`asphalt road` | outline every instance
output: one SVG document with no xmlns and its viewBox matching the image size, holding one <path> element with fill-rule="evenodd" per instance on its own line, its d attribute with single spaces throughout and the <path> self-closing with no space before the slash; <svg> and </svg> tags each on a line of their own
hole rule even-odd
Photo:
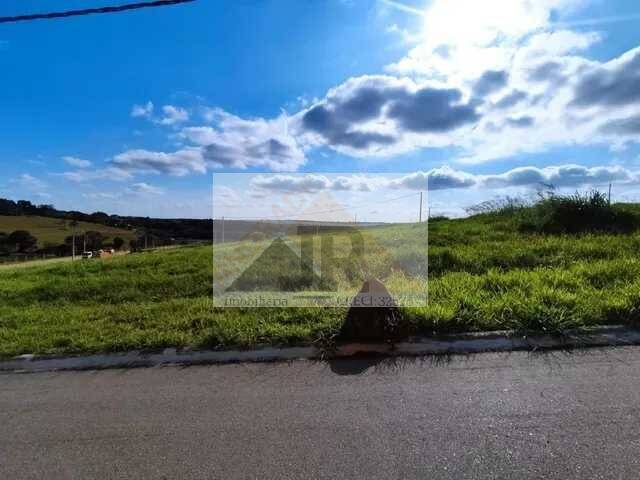
<svg viewBox="0 0 640 480">
<path fill-rule="evenodd" d="M 179 367 L 58 373 L 0 375 L 0 479 L 49 478 L 71 479 L 108 478 L 328 479 L 551 478 L 565 479 L 604 478 L 634 479 L 640 476 L 640 347 L 631 347 L 572 353 L 518 353 L 397 361 L 344 361 L 332 364 L 301 361 L 284 364 L 240 364 L 223 366 Z"/>
</svg>

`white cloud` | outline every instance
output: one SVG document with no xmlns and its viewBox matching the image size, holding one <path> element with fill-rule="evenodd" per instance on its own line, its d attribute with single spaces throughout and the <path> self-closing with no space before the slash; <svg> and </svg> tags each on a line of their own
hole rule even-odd
<svg viewBox="0 0 640 480">
<path fill-rule="evenodd" d="M 301 176 L 278 175 L 272 176 L 259 176 L 252 179 L 251 186 L 262 189 L 286 192 L 315 192 L 329 189 L 331 182 L 326 176 L 309 174 Z"/>
<path fill-rule="evenodd" d="M 379 75 L 353 78 L 329 91 L 325 98 L 292 118 L 292 130 L 305 147 L 310 148 L 323 145 L 350 156 L 387 156 L 414 150 L 421 147 L 440 147 L 453 144 L 457 135 L 466 135 L 479 119 L 476 106 L 461 89 L 437 86 L 430 83 L 418 83 L 412 80 Z"/>
<path fill-rule="evenodd" d="M 516 168 L 502 174 L 494 175 L 480 175 L 476 176 L 478 186 L 490 188 L 501 188 L 511 186 L 521 186 L 552 185 L 556 187 L 576 187 L 586 185 L 596 185 L 611 182 L 627 184 L 640 182 L 640 172 L 631 171 L 618 166 L 604 166 L 590 167 L 571 164 L 559 166 L 551 166 L 542 168 L 532 167 L 524 167 Z"/>
<path fill-rule="evenodd" d="M 537 153 L 557 146 L 602 144 L 618 150 L 626 143 L 638 141 L 640 117 L 632 113 L 640 108 L 640 99 L 625 93 L 638 90 L 634 85 L 640 84 L 640 63 L 634 49 L 608 62 L 598 62 L 584 56 L 584 51 L 604 39 L 599 32 L 572 30 L 572 23 L 561 20 L 586 4 L 586 0 L 514 0 L 507 2 L 499 0 L 434 0 L 424 12 L 423 39 L 400 60 L 387 67 L 388 71 L 400 76 L 411 78 L 416 85 L 435 85 L 459 90 L 463 97 L 473 94 L 479 120 L 471 130 L 465 129 L 440 135 L 408 135 L 401 129 L 388 131 L 397 141 L 377 150 L 377 154 L 386 155 L 428 147 L 453 146 L 461 148 L 460 161 L 470 163 L 483 162 L 524 153 Z M 582 101 L 583 110 L 573 108 L 580 103 L 576 98 L 596 76 L 594 92 L 608 97 L 610 101 L 590 104 Z M 476 89 L 480 79 L 490 73 L 505 72 L 507 81 L 501 89 Z M 359 149 L 359 157 L 376 153 Z M 347 154 L 341 145 L 328 145 Z"/>
<path fill-rule="evenodd" d="M 426 12 L 424 28 L 425 43 L 436 46 L 444 44 L 451 45 L 473 45 L 486 47 L 499 42 L 503 43 L 519 39 L 533 31 L 549 26 L 552 12 L 565 11 L 574 8 L 585 2 L 578 0 L 510 0 L 506 2 L 502 0 L 486 0 L 479 2 L 472 0 L 434 0 Z"/>
<path fill-rule="evenodd" d="M 47 183 L 25 172 L 15 179 L 11 180 L 10 184 L 11 183 L 15 184 L 22 188 L 23 188 L 32 192 L 46 190 L 48 187 Z"/>
<path fill-rule="evenodd" d="M 419 191 L 429 191 L 472 188 L 479 189 L 499 189 L 513 187 L 523 187 L 538 188 L 551 185 L 558 188 L 571 187 L 596 186 L 614 182 L 618 185 L 640 185 L 640 171 L 634 171 L 618 166 L 601 166 L 589 167 L 572 164 L 540 168 L 532 166 L 519 167 L 500 174 L 474 174 L 444 166 L 426 171 L 418 171 L 399 177 L 387 177 L 383 175 L 369 176 L 363 175 L 330 177 L 322 174 L 274 175 L 258 175 L 251 180 L 250 185 L 253 189 L 284 193 L 315 193 L 323 191 L 373 191 L 386 188 Z"/>
<path fill-rule="evenodd" d="M 479 76 L 483 71 L 490 69 L 504 69 L 510 62 L 513 54 L 526 36 L 552 26 L 550 20 L 553 12 L 560 13 L 574 10 L 584 2 L 580 0 L 537 0 L 533 2 L 529 0 L 486 0 L 481 2 L 474 0 L 434 0 L 424 14 L 423 41 L 408 52 L 404 58 L 388 67 L 391 72 L 403 74 L 415 74 L 446 79 L 455 83 L 461 80 Z"/>
<path fill-rule="evenodd" d="M 334 178 L 330 178 L 324 175 L 316 174 L 306 174 L 304 175 L 280 175 L 258 176 L 252 179 L 251 186 L 260 190 L 267 190 L 291 193 L 311 193 L 325 190 L 342 191 L 356 191 L 367 192 L 375 189 L 385 183 L 385 180 L 377 177 L 365 176 L 338 176 Z"/>
<path fill-rule="evenodd" d="M 207 169 L 207 163 L 203 155 L 202 149 L 197 147 L 189 147 L 173 152 L 150 151 L 142 149 L 134 149 L 123 152 L 115 156 L 112 162 L 117 169 L 128 172 L 137 172 L 161 174 L 167 174 L 175 176 L 183 176 L 193 173 L 205 173 Z"/>
<path fill-rule="evenodd" d="M 92 192 L 88 193 L 82 193 L 82 197 L 86 199 L 95 200 L 115 200 L 119 198 L 119 195 L 115 193 L 105 192 Z"/>
<path fill-rule="evenodd" d="M 396 188 L 402 188 L 421 191 L 424 190 L 441 190 L 459 188 L 466 188 L 474 186 L 478 183 L 474 175 L 460 171 L 454 170 L 447 166 L 443 166 L 426 172 L 417 172 L 389 182 L 389 186 Z"/>
<path fill-rule="evenodd" d="M 403 43 L 409 45 L 418 43 L 422 38 L 422 34 L 414 34 L 408 31 L 407 29 L 401 28 L 395 23 L 393 23 L 386 28 L 386 33 L 394 35 L 398 35 L 401 39 Z"/>
<path fill-rule="evenodd" d="M 95 192 L 88 192 L 82 193 L 82 197 L 89 200 L 105 200 L 121 202 L 122 201 L 130 201 L 136 198 L 138 199 L 150 196 L 164 195 L 164 190 L 149 184 L 143 182 L 139 182 L 128 186 L 124 190 L 108 192 L 109 191 Z"/>
<path fill-rule="evenodd" d="M 124 181 L 131 178 L 131 173 L 121 168 L 111 166 L 103 168 L 90 170 L 85 169 L 65 172 L 58 174 L 53 174 L 62 177 L 69 181 L 77 183 L 81 183 L 99 180 Z"/>
<path fill-rule="evenodd" d="M 390 156 L 424 148 L 459 147 L 458 160 L 464 163 L 477 163 L 524 153 L 537 153 L 557 146 L 599 144 L 617 147 L 626 142 L 637 142 L 640 129 L 640 118 L 636 113 L 640 107 L 640 47 L 606 63 L 589 60 L 575 54 L 601 37 L 587 33 L 578 35 L 561 31 L 541 33 L 527 37 L 512 57 L 512 66 L 507 70 L 486 70 L 478 76 L 455 84 L 389 76 L 366 76 L 353 78 L 330 90 L 323 99 L 292 117 L 291 129 L 299 143 L 306 149 L 325 146 L 344 154 L 357 157 Z M 600 103 L 585 98 L 599 94 L 603 99 Z"/>
<path fill-rule="evenodd" d="M 87 160 L 81 159 L 77 157 L 69 156 L 65 156 L 61 158 L 69 165 L 78 168 L 87 168 L 91 166 L 91 162 Z"/>
<path fill-rule="evenodd" d="M 201 147 L 204 157 L 210 166 L 214 168 L 228 167 L 232 168 L 265 167 L 275 171 L 288 171 L 295 170 L 306 161 L 304 153 L 296 140 L 288 131 L 288 118 L 284 114 L 271 120 L 261 119 L 244 119 L 219 109 L 214 109 L 209 111 L 208 117 L 215 126 L 201 126 L 189 127 L 182 129 L 180 134 L 183 138 L 192 142 Z"/>
<path fill-rule="evenodd" d="M 306 162 L 304 151 L 297 141 L 288 131 L 288 118 L 284 113 L 279 117 L 269 120 L 259 118 L 253 119 L 245 119 L 216 108 L 203 107 L 198 110 L 200 115 L 210 124 L 185 127 L 178 132 L 177 136 L 190 144 L 174 152 L 154 151 L 143 149 L 131 149 L 116 155 L 112 161 L 113 165 L 124 170 L 167 174 L 181 176 L 193 173 L 205 173 L 207 169 L 220 168 L 239 168 L 262 167 L 274 171 L 293 171 Z M 165 104 L 163 111 L 165 116 L 160 119 L 152 119 L 155 123 L 174 126 L 189 120 L 189 114 L 185 109 Z"/>
<path fill-rule="evenodd" d="M 160 188 L 151 185 L 143 182 L 132 184 L 129 188 L 130 191 L 137 194 L 141 194 L 160 195 L 164 193 L 164 190 Z"/>
<path fill-rule="evenodd" d="M 181 123 L 187 122 L 189 119 L 189 113 L 185 109 L 171 105 L 164 105 L 162 108 L 163 113 L 163 117 L 158 120 L 158 123 L 169 126 L 174 125 Z"/>
<path fill-rule="evenodd" d="M 130 115 L 135 118 L 138 117 L 150 118 L 152 116 L 154 109 L 154 104 L 149 100 L 145 105 L 139 105 L 135 104 L 132 108 Z"/>
<path fill-rule="evenodd" d="M 135 118 L 145 118 L 155 123 L 168 126 L 172 126 L 187 122 L 190 118 L 189 112 L 185 109 L 174 105 L 166 105 L 162 106 L 162 115 L 158 117 L 154 116 L 155 106 L 150 100 L 145 104 L 141 105 L 135 104 L 132 108 L 130 115 Z"/>
<path fill-rule="evenodd" d="M 434 0 L 423 10 L 396 0 L 383 0 L 384 6 L 425 18 L 420 38 L 394 24 L 388 30 L 419 41 L 405 56 L 387 68 L 391 75 L 368 75 L 351 78 L 329 90 L 323 98 L 313 100 L 290 117 L 284 114 L 271 118 L 242 118 L 216 108 L 202 107 L 194 110 L 207 123 L 182 128 L 176 135 L 188 145 L 173 153 L 131 149 L 115 157 L 114 163 L 124 169 L 181 175 L 204 172 L 212 168 L 264 168 L 273 171 L 295 171 L 306 162 L 307 152 L 320 147 L 354 157 L 388 157 L 425 148 L 454 147 L 459 154 L 453 160 L 462 163 L 477 163 L 569 145 L 605 145 L 618 150 L 640 139 L 640 49 L 634 49 L 608 62 L 593 61 L 583 53 L 604 37 L 595 31 L 572 30 L 571 23 L 562 20 L 585 4 L 586 0 Z M 189 112 L 177 106 L 164 105 L 162 118 L 151 118 L 155 123 L 176 126 L 189 120 Z M 152 117 L 153 103 L 136 109 L 140 116 Z"/>
</svg>

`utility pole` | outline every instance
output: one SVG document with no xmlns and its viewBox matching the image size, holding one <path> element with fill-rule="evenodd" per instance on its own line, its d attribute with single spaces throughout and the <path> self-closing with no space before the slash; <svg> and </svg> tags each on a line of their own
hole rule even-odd
<svg viewBox="0 0 640 480">
<path fill-rule="evenodd" d="M 72 228 L 72 261 L 75 261 L 76 251 L 75 245 L 76 233 L 76 228 L 78 224 L 78 222 L 74 219 L 71 220 L 70 225 Z"/>
<path fill-rule="evenodd" d="M 86 250 L 86 231 L 84 231 L 83 234 L 83 254 Z"/>
<path fill-rule="evenodd" d="M 608 203 L 610 206 L 611 202 L 611 195 L 612 183 L 609 183 L 608 194 Z"/>
<path fill-rule="evenodd" d="M 420 192 L 420 199 L 419 216 L 419 223 L 423 222 L 422 221 L 422 217 L 423 199 L 423 192 Z"/>
<path fill-rule="evenodd" d="M 221 218 L 222 228 L 221 226 L 222 243 L 226 242 L 225 241 L 225 237 L 224 220 L 224 216 L 222 216 Z"/>
</svg>

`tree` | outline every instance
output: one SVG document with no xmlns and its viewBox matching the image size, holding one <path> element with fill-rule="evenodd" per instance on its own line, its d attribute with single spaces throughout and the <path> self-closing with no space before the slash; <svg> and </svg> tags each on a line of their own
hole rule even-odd
<svg viewBox="0 0 640 480">
<path fill-rule="evenodd" d="M 11 200 L 0 198 L 0 215 L 10 215 L 14 216 L 18 214 L 17 207 L 15 202 Z"/>
<path fill-rule="evenodd" d="M 129 243 L 131 252 L 136 252 L 138 247 L 138 241 L 134 239 L 131 239 Z"/>
<path fill-rule="evenodd" d="M 9 246 L 7 242 L 8 236 L 5 232 L 0 232 L 0 255 L 9 253 Z"/>
<path fill-rule="evenodd" d="M 96 231 L 88 231 L 85 233 L 86 237 L 86 244 L 87 250 L 91 250 L 93 251 L 101 249 L 104 240 L 104 236 L 100 232 Z"/>
<path fill-rule="evenodd" d="M 7 238 L 6 243 L 10 246 L 14 246 L 15 250 L 21 253 L 24 253 L 35 250 L 37 246 L 37 238 L 32 235 L 28 231 L 24 230 L 16 230 L 10 234 Z"/>
<path fill-rule="evenodd" d="M 89 217 L 92 222 L 99 223 L 104 223 L 109 219 L 109 215 L 103 212 L 96 212 L 91 214 L 90 213 Z"/>
<path fill-rule="evenodd" d="M 36 207 L 29 201 L 23 200 L 19 200 L 17 203 L 18 214 L 23 215 L 27 215 L 32 214 L 36 212 Z"/>
<path fill-rule="evenodd" d="M 120 237 L 115 237 L 113 240 L 113 245 L 116 250 L 120 250 L 124 244 L 124 240 Z"/>
</svg>

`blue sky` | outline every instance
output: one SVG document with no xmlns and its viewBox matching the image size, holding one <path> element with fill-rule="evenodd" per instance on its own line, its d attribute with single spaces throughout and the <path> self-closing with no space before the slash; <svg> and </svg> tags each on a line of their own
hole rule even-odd
<svg viewBox="0 0 640 480">
<path fill-rule="evenodd" d="M 588 189 L 614 183 L 614 199 L 640 201 L 640 52 L 640 6 L 629 0 L 514 0 L 507 9 L 500 1 L 438 0 L 419 2 L 381 0 L 261 1 L 222 2 L 202 0 L 191 4 L 117 14 L 0 25 L 0 196 L 53 204 L 60 208 L 138 215 L 206 217 L 211 215 L 211 176 L 218 172 L 355 172 L 423 172 L 426 176 L 435 212 L 458 215 L 475 202 L 501 195 L 528 195 L 547 181 L 564 190 Z M 0 16 L 87 6 L 88 1 L 5 0 L 0 7 Z M 91 6 L 115 3 L 105 0 L 91 0 Z"/>
</svg>

